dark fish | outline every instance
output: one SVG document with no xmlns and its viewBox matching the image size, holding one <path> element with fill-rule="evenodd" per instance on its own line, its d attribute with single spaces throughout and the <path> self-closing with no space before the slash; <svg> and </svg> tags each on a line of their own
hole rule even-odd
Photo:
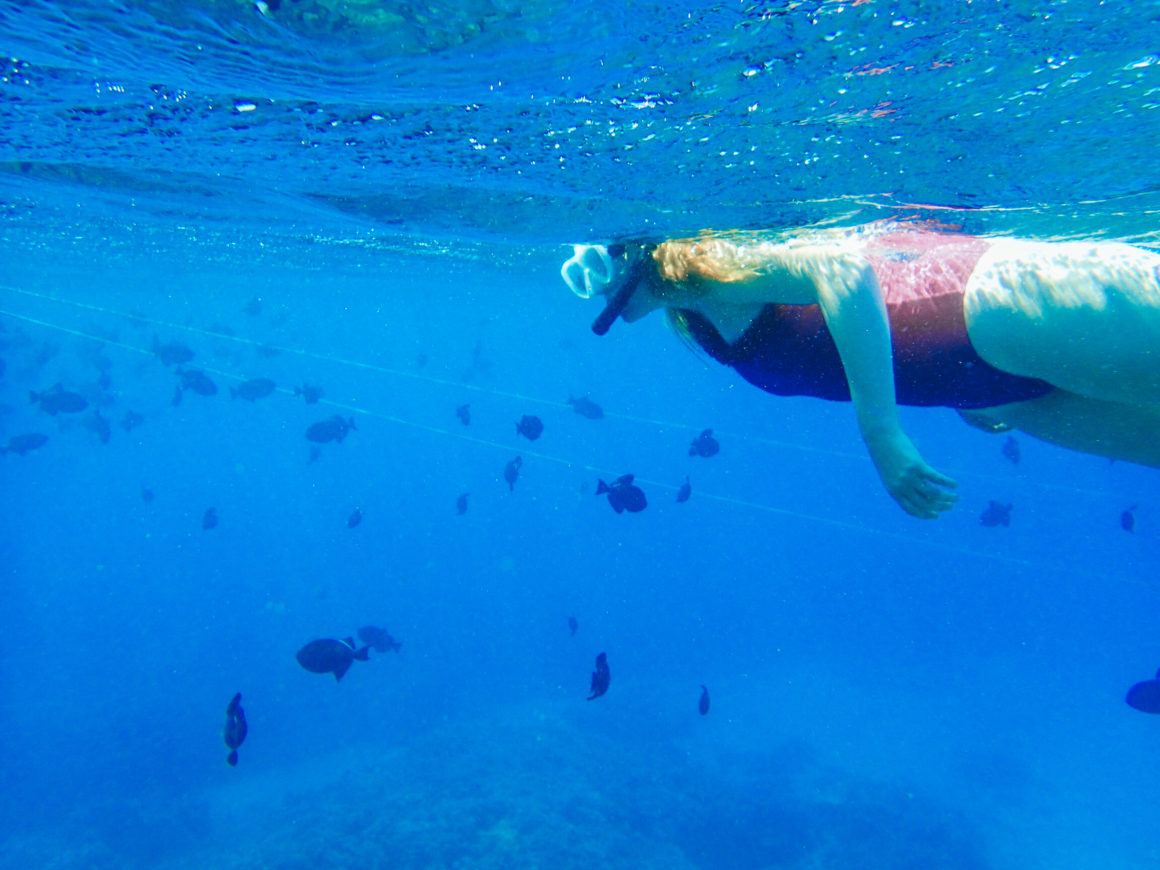
<svg viewBox="0 0 1160 870">
<path fill-rule="evenodd" d="M 1128 705 L 1144 713 L 1160 714 L 1160 670 L 1155 678 L 1139 682 L 1135 684 L 1128 690 L 1125 700 Z"/>
<path fill-rule="evenodd" d="M 226 721 L 223 734 L 224 741 L 230 751 L 227 757 L 227 763 L 231 766 L 236 766 L 238 759 L 238 749 L 245 741 L 248 731 L 248 727 L 244 711 L 241 705 L 241 694 L 237 692 L 227 707 L 226 714 Z"/>
<path fill-rule="evenodd" d="M 183 365 L 191 361 L 195 355 L 193 351 L 185 345 L 178 342 L 172 342 L 163 344 L 155 337 L 153 343 L 152 352 L 165 366 L 176 366 Z"/>
<path fill-rule="evenodd" d="M 251 317 L 255 317 L 261 315 L 263 303 L 260 296 L 255 296 L 248 301 L 243 308 L 244 313 Z"/>
<path fill-rule="evenodd" d="M 469 493 L 461 493 L 456 500 L 456 507 L 457 515 L 462 516 L 468 511 L 468 501 Z"/>
<path fill-rule="evenodd" d="M 710 709 L 710 697 L 706 686 L 701 685 L 701 693 L 698 704 L 698 710 L 701 716 L 707 715 Z"/>
<path fill-rule="evenodd" d="M 689 450 L 689 456 L 699 456 L 707 458 L 715 455 L 719 452 L 720 448 L 719 442 L 714 438 L 712 429 L 706 429 L 696 438 L 691 443 Z"/>
<path fill-rule="evenodd" d="M 990 527 L 994 527 L 999 525 L 1010 526 L 1010 514 L 1014 504 L 1009 503 L 1005 505 L 992 500 L 980 516 L 980 522 L 983 526 Z"/>
<path fill-rule="evenodd" d="M 401 642 L 395 640 L 386 629 L 374 626 L 365 626 L 358 629 L 357 635 L 361 641 L 378 652 L 383 653 L 393 651 L 397 652 L 401 651 Z"/>
<path fill-rule="evenodd" d="M 568 617 L 568 625 L 570 636 L 575 636 L 578 630 L 578 622 L 577 618 L 573 615 Z"/>
<path fill-rule="evenodd" d="M 417 356 L 415 361 L 418 368 L 422 369 L 426 367 L 429 361 L 429 357 L 426 353 L 422 353 Z"/>
<path fill-rule="evenodd" d="M 137 412 L 129 410 L 121 417 L 120 425 L 127 433 L 141 425 L 145 420 L 144 416 Z"/>
<path fill-rule="evenodd" d="M 202 396 L 212 396 L 218 392 L 218 387 L 203 371 L 191 369 L 187 370 L 177 369 L 176 372 L 180 379 L 171 404 L 175 406 L 180 404 L 186 391 L 191 391 Z"/>
<path fill-rule="evenodd" d="M 679 488 L 676 497 L 676 502 L 681 503 L 687 502 L 689 500 L 692 491 L 690 482 L 687 475 L 684 481 Z"/>
<path fill-rule="evenodd" d="M 471 425 L 471 413 L 469 404 L 465 404 L 457 407 L 455 413 L 460 422 L 465 426 Z"/>
<path fill-rule="evenodd" d="M 1135 521 L 1134 513 L 1138 506 L 1134 504 L 1122 511 L 1120 518 L 1120 525 L 1123 530 L 1130 533 L 1134 531 Z"/>
<path fill-rule="evenodd" d="M 570 396 L 567 403 L 571 405 L 575 413 L 588 419 L 594 420 L 603 418 L 604 414 L 602 407 L 593 401 L 588 396 L 577 398 Z"/>
<path fill-rule="evenodd" d="M 603 652 L 596 657 L 595 668 L 591 676 L 590 695 L 586 700 L 592 700 L 603 695 L 608 691 L 610 683 L 610 671 L 607 662 L 606 654 Z"/>
<path fill-rule="evenodd" d="M 201 526 L 203 530 L 211 530 L 217 527 L 219 523 L 219 519 L 215 507 L 210 507 L 205 510 L 202 519 Z"/>
<path fill-rule="evenodd" d="M 141 497 L 144 503 L 150 503 L 154 501 L 155 495 L 151 489 L 147 487 L 143 487 L 141 491 Z"/>
<path fill-rule="evenodd" d="M 1004 442 L 1001 453 L 1004 457 L 1014 464 L 1019 464 L 1021 457 L 1021 450 L 1018 442 L 1013 436 L 1009 435 Z"/>
<path fill-rule="evenodd" d="M 356 648 L 353 638 L 348 637 L 343 640 L 327 639 L 314 640 L 302 647 L 296 654 L 296 658 L 301 667 L 313 673 L 324 674 L 333 673 L 337 682 L 342 679 L 354 660 L 367 661 L 369 657 L 369 647 Z"/>
<path fill-rule="evenodd" d="M 89 403 L 84 397 L 77 393 L 64 390 L 62 385 L 58 383 L 49 390 L 38 393 L 34 391 L 30 391 L 29 395 L 31 403 L 38 404 L 41 410 L 53 416 L 63 413 L 69 414 L 82 412 L 88 407 Z"/>
<path fill-rule="evenodd" d="M 334 415 L 329 419 L 317 422 L 308 427 L 305 437 L 314 443 L 342 442 L 351 430 L 358 430 L 353 418 L 344 418 L 338 415 Z"/>
<path fill-rule="evenodd" d="M 356 507 L 348 517 L 347 526 L 352 529 L 360 525 L 364 516 L 360 508 Z"/>
<path fill-rule="evenodd" d="M 99 411 L 95 411 L 94 414 L 86 418 L 83 422 L 85 428 L 94 433 L 102 444 L 108 444 L 111 438 L 111 426 L 108 420 Z"/>
<path fill-rule="evenodd" d="M 268 378 L 257 378 L 245 381 L 238 386 L 230 388 L 231 398 L 240 398 L 252 402 L 270 395 L 275 391 L 276 385 L 274 381 Z"/>
<path fill-rule="evenodd" d="M 295 388 L 294 396 L 301 396 L 304 400 L 306 404 L 315 404 L 321 399 L 324 394 L 322 388 L 310 385 L 305 385 Z"/>
<path fill-rule="evenodd" d="M 522 464 L 522 457 L 517 456 L 506 464 L 503 475 L 505 480 L 509 486 L 509 490 L 514 491 L 514 487 L 519 477 Z"/>
<path fill-rule="evenodd" d="M 46 435 L 39 433 L 26 433 L 12 436 L 6 446 L 0 447 L 0 454 L 15 453 L 22 456 L 45 445 L 49 439 Z"/>
<path fill-rule="evenodd" d="M 599 479 L 596 496 L 607 494 L 608 502 L 616 513 L 643 511 L 647 506 L 647 499 L 644 492 L 633 483 L 634 477 L 631 473 L 620 477 L 610 485 Z"/>
<path fill-rule="evenodd" d="M 520 420 L 516 423 L 516 434 L 525 436 L 529 441 L 534 441 L 540 438 L 543 432 L 544 427 L 542 421 L 538 417 L 531 415 L 523 415 Z"/>
</svg>

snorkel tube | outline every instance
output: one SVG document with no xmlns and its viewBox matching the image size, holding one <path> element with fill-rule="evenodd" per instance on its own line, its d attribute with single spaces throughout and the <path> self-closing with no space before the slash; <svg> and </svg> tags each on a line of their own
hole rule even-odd
<svg viewBox="0 0 1160 870">
<path fill-rule="evenodd" d="M 561 266 L 561 276 L 575 295 L 588 300 L 596 295 L 609 295 L 604 309 L 592 324 L 592 331 L 599 336 L 604 336 L 624 311 L 644 276 L 647 268 L 647 258 L 642 251 L 630 257 L 626 244 L 617 244 L 606 247 L 598 245 L 574 245 L 574 256 Z M 618 285 L 609 294 L 609 289 L 614 283 Z"/>
</svg>

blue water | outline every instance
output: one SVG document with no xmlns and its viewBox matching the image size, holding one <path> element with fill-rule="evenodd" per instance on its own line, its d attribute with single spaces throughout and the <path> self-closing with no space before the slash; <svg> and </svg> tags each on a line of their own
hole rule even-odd
<svg viewBox="0 0 1160 870">
<path fill-rule="evenodd" d="M 967 428 L 948 410 L 906 410 L 903 422 L 932 464 L 960 479 L 961 504 L 934 524 L 907 519 L 880 489 L 847 405 L 765 396 L 684 348 L 659 319 L 591 336 L 592 309 L 567 293 L 557 273 L 572 241 L 917 218 L 984 234 L 1160 243 L 1156 148 L 1160 126 L 1160 7 L 1155 4 L 733 3 L 687 8 L 663 4 L 293 2 L 258 6 L 238 0 L 50 3 L 6 0 L 0 6 L 0 442 L 29 431 L 50 437 L 39 451 L 0 457 L 0 782 L 0 867 L 1145 868 L 1159 866 L 1160 724 L 1123 704 L 1124 690 L 1160 666 L 1158 474 L 1021 439 L 1018 466 L 1001 456 L 1002 439 Z M 341 682 L 301 670 L 293 653 L 313 637 L 341 637 L 370 622 L 388 627 L 404 648 L 357 663 Z M 171 405 L 176 378 L 151 352 L 155 340 L 187 343 L 221 392 Z M 26 399 L 58 382 L 85 395 L 113 425 L 104 444 L 92 414 L 49 418 Z M 631 472 L 649 493 L 646 512 L 619 516 L 593 495 L 597 481 Z M 237 768 L 225 765 L 224 708 L 240 690 L 250 723 Z M 339 412 L 359 428 L 311 462 L 305 427 Z M 606 651 L 613 674 L 608 695 L 585 702 L 593 658 Z M 273 378 L 279 391 L 251 405 L 228 392 L 250 377 Z M 712 426 L 723 448 L 712 460 L 688 457 L 688 441 Z M 1014 504 L 1010 528 L 979 525 L 990 499 Z M 598 422 L 573 414 L 568 396 L 591 395 L 607 412 Z M 540 415 L 546 433 L 533 444 L 514 434 L 521 414 Z M 501 477 L 514 455 L 525 460 L 514 492 Z M 324 401 L 309 407 L 292 388 L 320 384 Z M 672 500 L 686 474 L 695 491 L 686 505 Z M 696 712 L 701 683 L 713 694 L 709 716 Z M 1134 532 L 1120 529 L 1119 512 L 1136 504 Z M 130 409 L 145 418 L 132 432 L 118 425 Z"/>
</svg>

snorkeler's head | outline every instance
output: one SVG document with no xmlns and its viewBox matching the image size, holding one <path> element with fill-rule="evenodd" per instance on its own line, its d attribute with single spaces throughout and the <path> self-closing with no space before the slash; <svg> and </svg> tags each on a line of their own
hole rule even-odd
<svg viewBox="0 0 1160 870">
<path fill-rule="evenodd" d="M 573 245 L 574 254 L 561 266 L 561 276 L 574 294 L 587 300 L 597 295 L 605 296 L 607 300 L 604 309 L 592 324 L 592 330 L 596 335 L 603 336 L 624 311 L 638 287 L 645 273 L 647 248 L 640 245 L 614 244 L 606 247 L 601 245 Z"/>
</svg>

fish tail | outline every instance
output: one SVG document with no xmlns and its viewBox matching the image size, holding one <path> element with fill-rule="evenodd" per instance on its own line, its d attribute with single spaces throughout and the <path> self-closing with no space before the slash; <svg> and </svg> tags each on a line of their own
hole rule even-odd
<svg viewBox="0 0 1160 870">
<path fill-rule="evenodd" d="M 596 490 L 596 495 L 601 495 L 610 492 L 611 488 L 602 480 L 598 480 L 598 486 Z"/>
<path fill-rule="evenodd" d="M 227 757 L 227 763 L 232 767 L 236 767 L 238 760 L 238 753 L 236 749 L 231 750 Z"/>
<path fill-rule="evenodd" d="M 361 661 L 365 661 L 369 660 L 369 651 L 371 647 L 368 645 L 354 651 L 353 657 Z"/>
</svg>

